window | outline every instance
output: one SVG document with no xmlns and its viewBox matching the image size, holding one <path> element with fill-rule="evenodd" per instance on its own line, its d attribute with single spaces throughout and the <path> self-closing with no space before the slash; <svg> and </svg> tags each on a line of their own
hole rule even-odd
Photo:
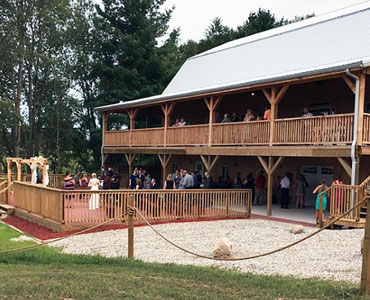
<svg viewBox="0 0 370 300">
<path fill-rule="evenodd" d="M 229 176 L 229 167 L 228 165 L 224 165 L 222 166 L 221 167 L 221 174 L 222 178 L 227 178 L 225 177 Z"/>
<path fill-rule="evenodd" d="M 334 175 L 334 169 L 329 167 L 322 167 L 321 170 L 321 174 L 324 175 Z"/>
<path fill-rule="evenodd" d="M 306 167 L 303 169 L 303 173 L 306 174 L 317 174 L 317 167 Z"/>
</svg>

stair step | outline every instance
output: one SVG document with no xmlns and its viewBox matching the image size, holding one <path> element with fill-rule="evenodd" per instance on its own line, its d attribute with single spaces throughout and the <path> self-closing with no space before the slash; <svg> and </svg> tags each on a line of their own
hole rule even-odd
<svg viewBox="0 0 370 300">
<path fill-rule="evenodd" d="M 15 208 L 13 206 L 5 204 L 0 204 L 0 210 L 5 212 L 5 213 L 9 215 L 13 213 L 15 210 Z"/>
</svg>

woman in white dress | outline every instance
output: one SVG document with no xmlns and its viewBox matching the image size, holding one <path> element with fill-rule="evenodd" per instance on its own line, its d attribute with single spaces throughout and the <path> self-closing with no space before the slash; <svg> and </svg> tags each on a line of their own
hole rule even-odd
<svg viewBox="0 0 370 300">
<path fill-rule="evenodd" d="M 89 210 L 95 210 L 99 208 L 99 194 L 97 193 L 92 193 L 89 200 Z M 100 182 L 98 178 L 96 178 L 96 173 L 92 173 L 92 177 L 89 182 L 88 186 L 92 188 L 90 189 L 93 191 L 97 191 L 99 190 Z"/>
</svg>

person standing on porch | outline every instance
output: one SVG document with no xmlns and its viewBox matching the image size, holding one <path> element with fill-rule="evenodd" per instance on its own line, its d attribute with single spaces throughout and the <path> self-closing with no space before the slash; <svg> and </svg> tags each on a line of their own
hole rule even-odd
<svg viewBox="0 0 370 300">
<path fill-rule="evenodd" d="M 300 209 L 299 208 L 303 209 L 305 205 L 306 183 L 307 184 L 306 180 L 305 180 L 303 175 L 299 174 L 297 178 L 296 187 L 296 209 Z"/>
<path fill-rule="evenodd" d="M 130 189 L 136 189 L 136 184 L 137 186 L 136 182 L 137 176 L 137 171 L 135 167 L 135 170 L 133 172 L 130 177 L 129 184 Z"/>
<path fill-rule="evenodd" d="M 263 176 L 264 172 L 261 170 L 259 174 L 257 175 L 256 180 L 256 191 L 254 205 L 262 205 L 265 199 L 265 189 L 266 179 L 264 175 Z"/>
<path fill-rule="evenodd" d="M 317 194 L 315 209 L 316 211 L 316 224 L 318 224 L 319 220 L 320 200 L 321 197 L 322 199 L 322 220 L 324 220 L 324 211 L 326 210 L 327 204 L 327 194 L 326 189 L 328 188 L 324 179 L 322 180 L 321 181 L 321 185 L 319 185 L 313 190 L 313 194 Z"/>
<path fill-rule="evenodd" d="M 289 198 L 290 184 L 290 180 L 288 176 L 290 174 L 286 173 L 286 175 L 282 178 L 280 182 L 281 194 L 281 208 L 289 209 Z"/>
</svg>

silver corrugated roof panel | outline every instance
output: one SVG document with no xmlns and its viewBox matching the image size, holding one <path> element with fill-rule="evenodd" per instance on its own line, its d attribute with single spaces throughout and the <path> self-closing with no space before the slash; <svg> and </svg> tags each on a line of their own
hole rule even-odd
<svg viewBox="0 0 370 300">
<path fill-rule="evenodd" d="M 332 70 L 338 70 L 352 65 L 360 66 L 370 58 L 370 2 L 367 2 L 325 15 L 312 18 L 234 41 L 225 44 L 195 56 L 187 60 L 161 95 L 97 108 L 100 111 L 116 108 L 136 105 L 183 96 L 225 89 L 236 86 L 246 86 L 258 83 L 273 81 L 277 79 L 295 77 L 313 73 L 322 73 Z"/>
</svg>

